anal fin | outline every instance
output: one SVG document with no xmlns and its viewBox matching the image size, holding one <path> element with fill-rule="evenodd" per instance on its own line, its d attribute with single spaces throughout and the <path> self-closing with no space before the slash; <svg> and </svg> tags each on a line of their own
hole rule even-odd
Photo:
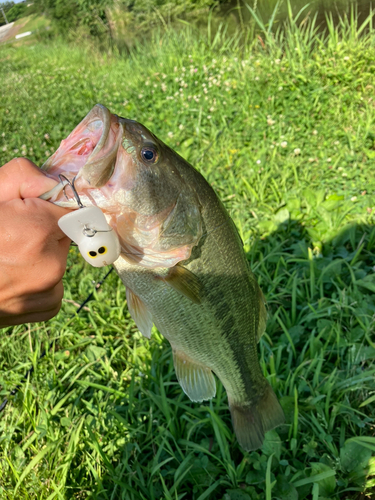
<svg viewBox="0 0 375 500">
<path fill-rule="evenodd" d="M 152 318 L 150 313 L 145 305 L 141 299 L 130 289 L 126 286 L 126 294 L 128 309 L 137 326 L 139 330 L 145 337 L 150 338 L 153 324 Z"/>
<path fill-rule="evenodd" d="M 203 365 L 195 363 L 195 362 L 186 356 L 180 351 L 173 350 L 173 357 L 174 365 L 178 381 L 186 395 L 194 402 L 199 402 L 213 398 L 216 392 L 216 385 L 214 376 L 211 370 Z"/>
</svg>

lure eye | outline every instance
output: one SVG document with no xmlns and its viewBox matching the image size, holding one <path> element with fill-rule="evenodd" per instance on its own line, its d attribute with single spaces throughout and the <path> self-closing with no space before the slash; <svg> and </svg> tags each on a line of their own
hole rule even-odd
<svg viewBox="0 0 375 500">
<path fill-rule="evenodd" d="M 107 247 L 103 246 L 100 246 L 97 251 L 92 251 L 94 250 L 89 251 L 88 254 L 91 258 L 95 258 L 99 255 L 105 255 L 103 254 L 107 253 Z"/>
<path fill-rule="evenodd" d="M 147 163 L 153 164 L 154 163 L 157 161 L 158 157 L 157 151 L 154 148 L 150 147 L 144 147 L 141 152 L 141 156 L 143 160 Z"/>
</svg>

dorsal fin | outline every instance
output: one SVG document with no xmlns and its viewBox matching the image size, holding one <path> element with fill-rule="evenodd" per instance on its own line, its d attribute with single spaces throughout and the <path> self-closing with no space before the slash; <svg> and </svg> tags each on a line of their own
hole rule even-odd
<svg viewBox="0 0 375 500">
<path fill-rule="evenodd" d="M 183 390 L 192 401 L 199 402 L 213 398 L 216 392 L 216 385 L 214 376 L 211 370 L 203 365 L 196 363 L 190 358 L 180 351 L 173 350 L 173 360 L 177 378 Z"/>
<path fill-rule="evenodd" d="M 260 339 L 265 331 L 266 328 L 267 318 L 266 301 L 262 291 L 259 286 L 258 284 L 257 286 L 259 297 L 259 320 L 257 334 L 257 341 L 258 343 Z"/>
</svg>

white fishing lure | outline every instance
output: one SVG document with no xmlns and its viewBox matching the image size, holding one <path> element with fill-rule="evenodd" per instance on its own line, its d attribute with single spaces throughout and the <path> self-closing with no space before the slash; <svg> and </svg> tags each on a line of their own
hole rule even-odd
<svg viewBox="0 0 375 500">
<path fill-rule="evenodd" d="M 121 249 L 117 235 L 113 229 L 109 226 L 103 213 L 98 207 L 93 206 L 91 207 L 83 207 L 60 218 L 58 224 L 61 230 L 72 240 L 76 243 L 83 258 L 90 264 L 95 267 L 102 267 L 111 264 L 118 259 Z"/>
</svg>

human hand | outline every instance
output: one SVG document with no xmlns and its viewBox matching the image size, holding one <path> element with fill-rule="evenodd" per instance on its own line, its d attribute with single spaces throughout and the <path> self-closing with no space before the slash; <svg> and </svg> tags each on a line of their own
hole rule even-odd
<svg viewBox="0 0 375 500">
<path fill-rule="evenodd" d="M 65 270 L 70 241 L 59 228 L 56 221 L 69 211 L 37 198 L 43 193 L 53 188 L 57 183 L 48 177 L 29 160 L 22 158 L 15 158 L 0 168 L 0 327 L 32 322 L 45 321 L 57 314 L 60 308 L 63 295 L 62 277 Z"/>
</svg>

